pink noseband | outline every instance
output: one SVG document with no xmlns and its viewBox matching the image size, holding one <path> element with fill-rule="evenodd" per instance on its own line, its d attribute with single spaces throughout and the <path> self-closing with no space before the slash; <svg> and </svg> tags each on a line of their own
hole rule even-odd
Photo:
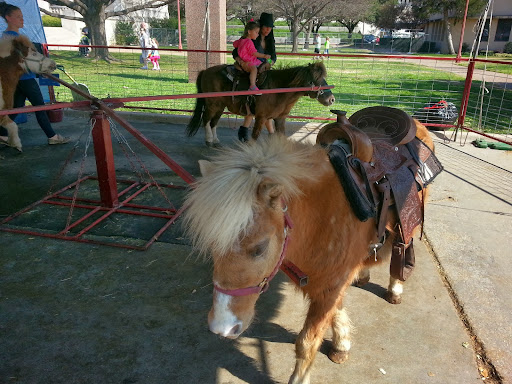
<svg viewBox="0 0 512 384">
<path fill-rule="evenodd" d="M 285 255 L 289 239 L 288 232 L 289 229 L 293 228 L 293 224 L 287 212 L 287 207 L 286 204 L 284 210 L 283 208 L 285 226 L 284 228 L 285 238 L 282 251 L 279 259 L 277 264 L 269 276 L 264 278 L 262 282 L 256 286 L 237 289 L 230 290 L 221 288 L 214 284 L 214 289 L 219 292 L 232 296 L 243 296 L 253 294 L 259 294 L 263 293 L 268 290 L 270 281 L 272 280 L 277 273 L 283 262 Z"/>
</svg>

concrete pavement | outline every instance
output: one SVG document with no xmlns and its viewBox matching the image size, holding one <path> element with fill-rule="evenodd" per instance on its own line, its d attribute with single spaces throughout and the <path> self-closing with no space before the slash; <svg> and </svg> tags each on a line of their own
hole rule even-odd
<svg viewBox="0 0 512 384">
<path fill-rule="evenodd" d="M 207 331 L 206 317 L 211 301 L 211 266 L 195 258 L 178 228 L 174 228 L 147 251 L 141 252 L 0 232 L 2 247 L 0 265 L 0 382 L 39 383 L 74 383 L 91 382 L 126 383 L 286 383 L 294 365 L 294 340 L 303 323 L 306 303 L 281 274 L 257 303 L 258 319 L 244 336 L 234 341 L 220 339 Z M 345 304 L 356 328 L 350 359 L 342 365 L 334 365 L 326 356 L 328 341 L 318 354 L 312 374 L 312 383 L 409 383 L 456 384 L 479 383 L 494 366 L 503 379 L 489 377 L 484 383 L 512 383 L 510 279 L 512 273 L 508 259 L 511 237 L 512 192 L 510 153 L 502 151 L 472 153 L 478 149 L 437 140 L 438 154 L 446 169 L 434 182 L 426 216 L 425 241 L 416 245 L 417 268 L 406 284 L 403 303 L 394 307 L 382 299 L 388 278 L 386 265 L 372 271 L 372 281 L 362 289 L 350 287 Z M 0 163 L 0 215 L 10 214 L 43 197 L 72 150 L 72 145 L 48 146 L 32 115 L 20 130 L 25 152 L 20 155 L 9 148 L 0 148 L 0 154 L 6 158 Z M 204 147 L 202 135 L 186 139 L 181 119 L 130 114 L 132 124 L 192 174 L 198 176 L 197 160 L 212 154 L 214 150 Z M 172 177 L 161 162 L 139 146 L 126 132 L 126 139 L 158 180 Z M 88 130 L 87 117 L 65 114 L 63 122 L 55 125 L 56 130 L 75 139 Z M 83 148 L 81 144 L 57 183 L 62 186 L 74 180 L 81 166 Z M 287 131 L 297 140 L 314 140 L 319 124 L 303 124 Z M 231 117 L 220 131 L 220 139 L 228 146 L 235 138 L 239 121 Z M 115 143 L 116 169 L 123 174 L 130 173 L 130 166 Z M 90 155 L 83 167 L 85 173 L 94 173 L 94 162 Z M 476 155 L 498 163 L 501 168 L 476 160 Z M 131 223 L 142 232 L 147 224 Z M 46 217 L 42 225 L 49 226 L 54 218 Z"/>
</svg>

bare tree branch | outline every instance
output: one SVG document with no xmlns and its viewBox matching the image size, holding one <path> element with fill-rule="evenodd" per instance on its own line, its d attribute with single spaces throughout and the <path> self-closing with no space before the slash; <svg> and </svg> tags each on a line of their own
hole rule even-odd
<svg viewBox="0 0 512 384">
<path fill-rule="evenodd" d="M 106 17 L 108 18 L 116 16 L 124 15 L 132 12 L 144 9 L 153 8 L 158 8 L 160 7 L 168 4 L 175 1 L 176 0 L 150 0 L 140 4 L 124 9 L 120 11 L 114 11 L 106 12 Z"/>
<path fill-rule="evenodd" d="M 84 22 L 83 21 L 83 17 L 79 17 L 63 15 L 51 12 L 46 10 L 42 8 L 40 8 L 40 11 L 45 14 L 54 17 L 63 19 L 61 18 L 63 18 L 71 20 L 80 21 Z"/>
</svg>

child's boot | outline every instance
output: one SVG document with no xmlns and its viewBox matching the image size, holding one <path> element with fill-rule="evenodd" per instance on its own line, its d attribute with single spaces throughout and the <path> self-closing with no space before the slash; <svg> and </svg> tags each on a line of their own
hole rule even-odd
<svg viewBox="0 0 512 384">
<path fill-rule="evenodd" d="M 247 127 L 241 126 L 240 125 L 238 132 L 238 137 L 241 142 L 248 142 L 249 140 L 249 130 Z"/>
</svg>

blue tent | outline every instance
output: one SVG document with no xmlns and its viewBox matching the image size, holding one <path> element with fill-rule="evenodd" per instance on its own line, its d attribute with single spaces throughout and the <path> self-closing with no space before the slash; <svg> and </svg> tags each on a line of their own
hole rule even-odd
<svg viewBox="0 0 512 384">
<path fill-rule="evenodd" d="M 6 2 L 20 8 L 23 14 L 24 22 L 24 27 L 20 30 L 20 34 L 23 34 L 29 37 L 33 42 L 42 43 L 46 43 L 46 38 L 44 31 L 37 0 L 7 0 Z M 4 19 L 0 17 L 0 32 L 3 32 L 7 27 Z"/>
<path fill-rule="evenodd" d="M 41 17 L 37 0 L 7 0 L 6 2 L 20 8 L 23 14 L 24 26 L 19 32 L 24 35 L 28 36 L 32 42 L 46 44 L 46 37 L 44 31 Z M 40 84 L 41 91 L 45 102 L 49 102 L 50 99 L 48 86 Z M 7 27 L 5 20 L 0 16 L 0 35 Z M 26 121 L 26 117 L 24 113 L 17 116 L 15 121 L 18 123 L 22 123 Z"/>
</svg>

